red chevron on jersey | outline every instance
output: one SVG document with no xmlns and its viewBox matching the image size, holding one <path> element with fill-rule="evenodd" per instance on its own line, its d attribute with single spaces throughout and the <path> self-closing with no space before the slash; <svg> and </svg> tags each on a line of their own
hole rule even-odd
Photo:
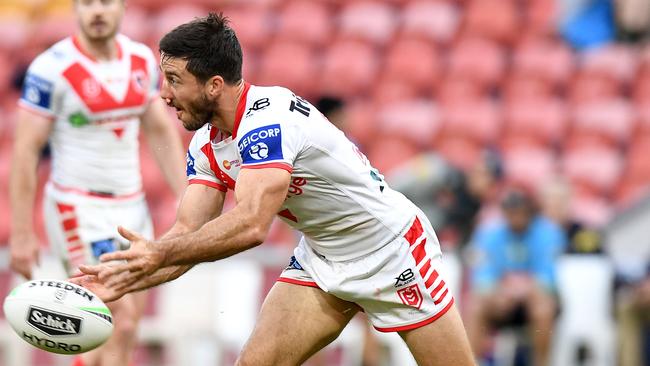
<svg viewBox="0 0 650 366">
<path fill-rule="evenodd" d="M 116 101 L 106 90 L 97 79 L 93 76 L 78 62 L 74 63 L 65 70 L 63 74 L 76 93 L 92 113 L 96 113 L 123 108 L 135 107 L 143 105 L 146 100 L 146 87 L 149 76 L 147 72 L 146 59 L 136 55 L 131 55 L 131 71 L 127 94 L 122 102 Z"/>
</svg>

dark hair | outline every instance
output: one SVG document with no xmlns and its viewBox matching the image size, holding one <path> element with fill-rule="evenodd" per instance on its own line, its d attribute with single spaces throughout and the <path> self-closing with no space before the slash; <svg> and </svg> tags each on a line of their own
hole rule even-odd
<svg viewBox="0 0 650 366">
<path fill-rule="evenodd" d="M 236 84 L 242 77 L 242 50 L 234 30 L 228 25 L 229 21 L 223 14 L 210 13 L 207 17 L 199 18 L 187 23 L 180 25 L 165 35 L 159 42 L 159 48 L 163 59 L 172 57 L 187 60 L 186 69 L 197 78 L 204 82 L 216 75 L 220 75 L 228 84 Z"/>
<path fill-rule="evenodd" d="M 515 209 L 522 208 L 526 209 L 531 213 L 535 211 L 536 207 L 535 200 L 531 195 L 525 188 L 521 187 L 510 187 L 504 194 L 501 200 L 501 207 L 505 210 Z"/>
<path fill-rule="evenodd" d="M 315 105 L 317 110 L 324 114 L 327 117 L 333 112 L 337 110 L 342 109 L 344 105 L 344 103 L 340 98 L 332 96 L 323 96 L 317 100 Z"/>
</svg>

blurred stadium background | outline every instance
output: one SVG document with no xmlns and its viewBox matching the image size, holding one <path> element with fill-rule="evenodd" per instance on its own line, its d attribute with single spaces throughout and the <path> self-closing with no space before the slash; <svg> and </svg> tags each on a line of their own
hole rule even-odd
<svg viewBox="0 0 650 366">
<path fill-rule="evenodd" d="M 647 0 L 185 0 L 128 0 L 122 32 L 157 49 L 157 40 L 174 26 L 211 11 L 222 11 L 230 17 L 244 49 L 244 78 L 253 84 L 286 86 L 319 106 L 343 106 L 333 119 L 356 142 L 378 169 L 426 210 L 440 235 L 454 292 L 463 309 L 471 292 L 472 232 L 479 223 L 500 215 L 500 196 L 514 186 L 538 200 L 542 212 L 557 220 L 579 224 L 581 235 L 569 232 L 569 245 L 557 261 L 559 314 L 556 318 L 553 354 L 555 365 L 616 365 L 617 354 L 626 352 L 618 342 L 625 315 L 619 311 L 627 293 L 648 280 L 650 269 L 650 88 L 650 6 Z M 200 266 L 178 281 L 151 292 L 151 299 L 141 332 L 142 343 L 137 352 L 137 365 L 231 365 L 251 329 L 259 304 L 287 260 L 299 236 L 278 222 L 265 245 L 226 262 Z M 76 32 L 70 0 L 0 0 L 0 244 L 9 241 L 8 175 L 11 159 L 14 119 L 24 71 L 34 57 L 52 43 Z M 159 234 L 173 222 L 175 201 L 164 185 L 151 157 L 142 147 L 142 166 L 146 192 Z M 29 348 L 0 319 L 0 365 L 66 365 L 71 361 Z M 356 318 L 347 331 L 312 365 L 360 365 L 365 320 Z M 487 365 L 531 364 L 519 357 L 527 335 L 509 324 L 491 334 L 492 350 Z M 397 335 L 378 335 L 380 365 L 410 365 Z M 0 247 L 0 294 L 20 281 L 8 271 L 7 245 Z M 631 321 L 645 329 L 645 341 L 634 353 L 650 355 L 650 334 L 647 318 L 644 327 L 639 316 Z M 463 198 L 476 185 L 487 187 L 476 198 L 467 210 Z M 38 171 L 42 183 L 47 179 L 49 164 L 46 151 Z M 554 187 L 565 193 L 554 200 L 559 214 L 545 200 Z M 55 274 L 56 261 L 45 255 L 42 273 Z M 641 314 L 650 315 L 649 301 Z M 42 218 L 35 219 L 42 235 Z M 277 324 L 290 329 L 300 324 Z M 181 131 L 186 144 L 191 136 Z"/>
</svg>

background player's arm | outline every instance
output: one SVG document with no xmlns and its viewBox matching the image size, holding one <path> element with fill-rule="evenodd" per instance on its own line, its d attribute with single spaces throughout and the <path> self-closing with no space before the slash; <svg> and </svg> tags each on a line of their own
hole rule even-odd
<svg viewBox="0 0 650 366">
<path fill-rule="evenodd" d="M 15 131 L 9 187 L 10 201 L 12 216 L 10 241 L 11 257 L 11 268 L 27 278 L 31 277 L 32 266 L 37 262 L 39 245 L 33 226 L 34 203 L 37 185 L 37 167 L 41 151 L 47 142 L 53 126 L 52 119 L 21 108 L 18 110 L 17 125 Z"/>
<path fill-rule="evenodd" d="M 186 184 L 184 173 L 184 167 L 185 161 L 181 141 L 175 126 L 170 119 L 167 113 L 164 105 L 161 99 L 157 98 L 150 103 L 142 117 L 142 129 L 150 147 L 153 155 L 165 178 L 177 197 L 181 197 Z"/>
</svg>

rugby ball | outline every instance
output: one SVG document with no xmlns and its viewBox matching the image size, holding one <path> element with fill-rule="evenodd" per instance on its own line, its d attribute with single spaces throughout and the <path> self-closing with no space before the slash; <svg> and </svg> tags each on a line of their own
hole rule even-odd
<svg viewBox="0 0 650 366">
<path fill-rule="evenodd" d="M 97 347 L 106 341 L 112 332 L 113 328 L 111 312 L 102 300 L 90 291 L 82 287 L 66 281 L 56 280 L 40 279 L 30 281 L 22 284 L 13 289 L 5 299 L 3 308 L 6 318 L 16 333 L 24 340 L 32 345 L 45 351 L 62 354 L 76 354 L 86 352 Z"/>
</svg>

